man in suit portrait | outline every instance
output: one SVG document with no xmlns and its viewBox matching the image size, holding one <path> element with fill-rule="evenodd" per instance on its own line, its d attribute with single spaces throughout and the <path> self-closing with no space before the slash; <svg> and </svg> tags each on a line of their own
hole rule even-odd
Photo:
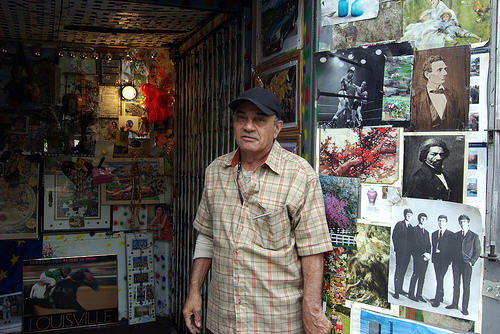
<svg viewBox="0 0 500 334">
<path fill-rule="evenodd" d="M 454 243 L 456 247 L 452 260 L 453 280 L 453 299 L 452 304 L 446 307 L 448 309 L 458 309 L 458 306 L 461 282 L 463 283 L 462 306 L 461 312 L 465 315 L 468 315 L 468 306 L 469 302 L 472 268 L 478 259 L 481 251 L 480 241 L 478 235 L 470 230 L 470 217 L 462 213 L 458 219 L 461 229 L 461 230 L 455 233 Z"/>
<path fill-rule="evenodd" d="M 433 232 L 431 237 L 432 241 L 432 261 L 434 265 L 436 280 L 436 291 L 434 299 L 430 300 L 433 307 L 438 307 L 443 300 L 444 292 L 443 281 L 451 262 L 451 257 L 453 250 L 453 244 L 454 234 L 447 229 L 448 218 L 444 215 L 440 215 L 438 218 L 438 223 L 439 229 Z"/>
<path fill-rule="evenodd" d="M 416 88 L 415 93 L 412 98 L 411 111 L 411 129 L 420 131 L 425 130 L 450 129 L 462 129 L 464 125 L 466 113 L 455 92 L 443 86 L 446 80 L 448 74 L 445 59 L 440 55 L 432 55 L 426 59 L 423 65 L 422 74 L 426 84 Z"/>
<path fill-rule="evenodd" d="M 409 242 L 411 231 L 410 221 L 414 213 L 408 208 L 403 211 L 404 219 L 396 223 L 393 230 L 392 238 L 396 261 L 394 276 L 394 283 L 395 291 L 393 295 L 394 298 L 398 299 L 400 294 L 406 294 L 403 290 L 404 279 L 411 255 Z"/>
<path fill-rule="evenodd" d="M 413 175 L 406 186 L 405 195 L 407 197 L 450 201 L 457 202 L 462 202 L 460 189 L 457 185 L 457 178 L 453 178 L 443 171 L 443 164 L 445 159 L 449 156 L 450 152 L 445 142 L 440 137 L 432 137 L 422 142 L 419 148 L 419 161 L 422 162 L 421 166 Z"/>
<path fill-rule="evenodd" d="M 426 273 L 429 261 L 431 258 L 431 245 L 429 233 L 424 227 L 428 218 L 425 213 L 420 213 L 417 218 L 418 225 L 411 227 L 410 240 L 411 254 L 413 258 L 413 271 L 410 282 L 408 294 L 408 298 L 414 301 L 420 302 L 418 301 L 427 302 L 422 296 L 423 287 Z M 416 294 L 415 291 L 415 287 L 417 286 Z"/>
</svg>

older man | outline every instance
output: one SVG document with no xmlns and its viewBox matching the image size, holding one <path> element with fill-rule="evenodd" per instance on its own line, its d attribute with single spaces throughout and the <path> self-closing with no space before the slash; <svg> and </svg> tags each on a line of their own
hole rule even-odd
<svg viewBox="0 0 500 334">
<path fill-rule="evenodd" d="M 404 193 L 406 197 L 440 200 L 444 200 L 462 203 L 462 195 L 461 191 L 457 185 L 457 180 L 449 176 L 443 169 L 443 163 L 450 153 L 446 144 L 442 139 L 436 137 L 425 140 L 419 147 L 419 161 L 423 163 L 420 168 L 415 172 L 407 184 L 404 184 Z"/>
<path fill-rule="evenodd" d="M 321 300 L 323 273 L 323 253 L 332 249 L 324 212 L 323 196 L 317 175 L 306 160 L 283 149 L 275 140 L 282 127 L 280 103 L 274 94 L 262 88 L 253 88 L 243 93 L 229 105 L 233 112 L 233 130 L 238 149 L 215 160 L 206 170 L 205 186 L 194 224 L 199 233 L 195 253 L 189 292 L 183 310 L 186 324 L 191 333 L 199 333 L 201 326 L 200 312 L 202 307 L 200 289 L 207 273 L 211 267 L 211 279 L 208 299 L 207 328 L 214 333 L 328 333 L 332 325 L 322 311 Z"/>
<path fill-rule="evenodd" d="M 412 98 L 411 113 L 411 128 L 417 131 L 439 129 L 463 129 L 466 119 L 466 103 L 460 103 L 454 91 L 444 87 L 445 80 L 448 73 L 446 64 L 444 58 L 439 55 L 434 55 L 427 58 L 423 66 L 423 76 L 426 82 L 425 87 L 417 87 Z"/>
</svg>

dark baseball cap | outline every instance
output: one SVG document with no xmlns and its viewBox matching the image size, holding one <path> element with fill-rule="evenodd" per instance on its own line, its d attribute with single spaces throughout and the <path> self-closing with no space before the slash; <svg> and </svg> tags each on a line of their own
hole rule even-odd
<svg viewBox="0 0 500 334">
<path fill-rule="evenodd" d="M 235 110 L 239 104 L 246 101 L 251 102 L 257 106 L 263 113 L 270 116 L 275 114 L 281 120 L 281 106 L 280 102 L 274 93 L 266 89 L 260 87 L 256 87 L 245 91 L 241 94 L 234 100 L 230 102 L 229 107 L 233 110 Z"/>
</svg>

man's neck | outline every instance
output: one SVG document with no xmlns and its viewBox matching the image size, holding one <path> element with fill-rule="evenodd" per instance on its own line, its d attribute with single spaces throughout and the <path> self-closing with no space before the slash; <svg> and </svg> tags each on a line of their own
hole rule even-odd
<svg viewBox="0 0 500 334">
<path fill-rule="evenodd" d="M 272 148 L 272 145 L 267 152 L 259 154 L 255 154 L 247 152 L 243 152 L 240 148 L 240 158 L 241 164 L 244 169 L 248 171 L 253 171 L 263 164 L 266 160 Z"/>
<path fill-rule="evenodd" d="M 441 84 L 435 84 L 431 82 L 427 82 L 427 86 L 426 86 L 428 91 L 436 90 L 443 87 Z"/>
</svg>

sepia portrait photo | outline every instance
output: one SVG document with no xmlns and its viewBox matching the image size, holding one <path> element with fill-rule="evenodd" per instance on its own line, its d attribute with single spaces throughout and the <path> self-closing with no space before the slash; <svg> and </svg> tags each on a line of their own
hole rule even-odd
<svg viewBox="0 0 500 334">
<path fill-rule="evenodd" d="M 461 130 L 467 125 L 468 103 L 470 51 L 469 46 L 460 46 L 437 49 L 433 49 L 415 52 L 412 83 L 413 87 L 411 102 L 411 130 L 417 131 L 436 130 Z"/>
</svg>

